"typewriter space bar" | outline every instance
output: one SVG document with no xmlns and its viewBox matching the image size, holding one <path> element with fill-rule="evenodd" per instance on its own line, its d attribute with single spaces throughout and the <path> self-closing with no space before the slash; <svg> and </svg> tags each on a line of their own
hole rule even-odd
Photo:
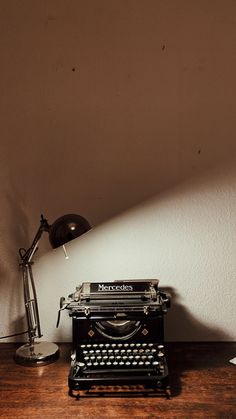
<svg viewBox="0 0 236 419">
<path fill-rule="evenodd" d="M 132 373 L 155 373 L 157 372 L 156 369 L 152 368 L 127 368 L 119 369 L 113 368 L 115 369 L 110 368 L 108 369 L 86 369 L 85 368 L 84 373 L 89 374 L 101 374 L 118 373 L 120 374 L 125 373 L 123 374 Z"/>
</svg>

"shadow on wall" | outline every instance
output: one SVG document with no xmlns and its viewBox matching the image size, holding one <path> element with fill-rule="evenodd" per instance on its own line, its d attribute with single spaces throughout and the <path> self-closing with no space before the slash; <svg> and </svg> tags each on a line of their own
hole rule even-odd
<svg viewBox="0 0 236 419">
<path fill-rule="evenodd" d="M 219 278 L 224 277 L 233 291 L 233 248 L 231 240 L 234 219 L 229 212 L 233 207 L 233 194 L 235 182 L 235 166 L 228 163 L 226 168 L 221 167 L 221 171 L 217 168 L 209 173 L 203 173 L 196 178 L 156 196 L 152 201 L 146 202 L 97 228 L 83 241 L 75 241 L 71 247 L 71 255 L 66 266 L 58 260 L 52 268 L 49 261 L 44 277 L 38 283 L 42 296 L 39 307 L 53 306 L 50 295 L 55 282 L 51 282 L 51 278 L 56 278 L 59 283 L 65 276 L 71 278 L 67 286 L 72 285 L 75 277 L 76 285 L 83 277 L 92 282 L 96 280 L 110 280 L 115 274 L 117 278 L 149 278 L 154 277 L 169 278 L 167 283 L 175 286 L 191 307 L 195 317 L 180 304 L 178 296 L 173 288 L 173 307 L 167 320 L 167 339 L 170 335 L 172 340 L 187 340 L 187 335 L 193 340 L 229 340 L 217 328 L 210 329 L 196 319 L 200 308 L 213 325 L 217 319 L 219 325 L 226 323 L 233 328 L 233 317 L 228 314 L 228 307 L 232 307 L 230 289 L 227 298 L 227 304 L 223 304 L 219 291 L 221 284 Z M 6 220 L 7 227 L 5 245 L 5 278 L 1 283 L 2 290 L 1 294 L 3 317 L 4 321 L 12 319 L 11 326 L 15 327 L 14 318 L 20 318 L 23 305 L 22 283 L 17 268 L 17 249 L 22 246 L 27 246 L 32 242 L 29 238 L 29 224 L 24 196 L 11 185 L 6 193 L 8 213 Z M 210 297 L 209 301 L 204 301 L 206 292 Z M 179 331 L 175 326 L 178 317 Z M 8 330 L 6 334 L 14 333 L 14 330 Z M 219 223 L 223 216 L 225 223 Z M 51 269 L 57 270 L 53 276 Z M 189 277 L 193 281 L 190 287 Z M 78 253 L 77 242 L 80 247 Z M 219 307 L 222 312 L 219 316 Z M 208 281 L 204 281 L 207 275 Z"/>
<path fill-rule="evenodd" d="M 179 296 L 175 288 L 170 287 L 160 288 L 160 290 L 169 293 L 171 297 L 171 306 L 165 319 L 165 335 L 167 359 L 170 377 L 171 392 L 173 397 L 178 396 L 182 390 L 182 381 L 184 378 L 186 371 L 197 368 L 198 369 L 203 368 L 203 369 L 214 367 L 216 366 L 216 361 L 212 356 L 212 348 L 209 352 L 208 341 L 222 342 L 226 341 L 230 338 L 222 329 L 209 326 L 200 321 L 183 305 L 179 301 Z M 194 351 L 202 351 L 202 356 L 194 356 Z M 191 347 L 185 346 L 183 342 L 192 342 Z M 205 341 L 205 343 L 194 345 L 194 341 Z M 228 359 L 233 356 L 230 352 L 231 348 L 228 347 L 229 352 Z M 169 342 L 168 336 L 171 336 L 171 345 Z M 221 348 L 218 347 L 218 356 Z M 222 359 L 219 359 L 219 363 L 221 363 Z M 190 338 L 186 339 L 189 334 Z M 225 358 L 225 350 L 223 355 Z M 196 367 L 196 359 L 198 363 Z M 189 353 L 191 354 L 189 358 Z"/>
<path fill-rule="evenodd" d="M 0 245 L 0 252 L 1 280 L 0 284 L 1 290 L 1 318 L 10 320 L 9 325 L 2 325 L 1 336 L 12 334 L 27 330 L 24 313 L 23 292 L 23 286 L 20 269 L 18 264 L 19 260 L 17 252 L 20 247 L 28 245 L 29 241 L 29 221 L 25 206 L 25 200 L 23 194 L 23 189 L 20 191 L 15 187 L 13 182 L 8 182 L 8 188 L 5 192 L 4 201 L 1 202 L 4 207 L 4 218 L 2 218 L 0 224 L 3 240 Z"/>
<path fill-rule="evenodd" d="M 179 300 L 180 298 L 175 288 L 170 287 L 160 288 L 161 290 L 170 294 L 171 300 L 171 307 L 168 311 L 167 315 L 165 319 L 165 333 L 166 341 L 187 341 L 185 342 L 192 341 L 227 341 L 231 338 L 223 330 L 217 327 L 208 326 L 203 323 L 194 316 L 191 313 L 188 308 L 181 304 Z"/>
</svg>

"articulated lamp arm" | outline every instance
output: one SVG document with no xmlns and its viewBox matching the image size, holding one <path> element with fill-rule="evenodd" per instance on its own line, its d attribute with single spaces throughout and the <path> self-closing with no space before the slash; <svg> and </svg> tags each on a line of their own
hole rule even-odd
<svg viewBox="0 0 236 419">
<path fill-rule="evenodd" d="M 28 250 L 21 248 L 19 249 L 20 259 L 21 257 L 20 265 L 22 272 L 23 281 L 24 297 L 25 308 L 28 327 L 29 344 L 33 346 L 35 338 L 39 338 L 42 337 L 39 314 L 38 306 L 36 289 L 33 276 L 32 269 L 32 259 L 36 251 L 37 251 L 39 242 L 44 231 L 49 232 L 50 227 L 46 219 L 41 215 L 40 225 L 31 245 Z"/>
</svg>

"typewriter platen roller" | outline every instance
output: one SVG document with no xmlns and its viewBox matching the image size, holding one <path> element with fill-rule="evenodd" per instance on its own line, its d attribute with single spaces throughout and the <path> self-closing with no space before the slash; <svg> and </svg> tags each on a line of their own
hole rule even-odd
<svg viewBox="0 0 236 419">
<path fill-rule="evenodd" d="M 73 347 L 71 359 L 71 366 L 68 380 L 70 392 L 89 389 L 93 386 L 102 385 L 142 385 L 162 390 L 169 396 L 168 370 L 164 345 L 164 317 L 170 305 L 170 297 L 158 289 L 158 280 L 119 281 L 95 283 L 84 283 L 76 289 L 75 293 L 71 294 L 67 300 L 61 298 L 61 309 L 67 308 L 72 319 L 73 333 Z"/>
</svg>

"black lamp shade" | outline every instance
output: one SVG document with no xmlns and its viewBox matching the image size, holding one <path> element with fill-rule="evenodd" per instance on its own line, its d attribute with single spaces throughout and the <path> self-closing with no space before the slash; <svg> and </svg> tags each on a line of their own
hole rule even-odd
<svg viewBox="0 0 236 419">
<path fill-rule="evenodd" d="M 74 239 L 87 232 L 91 227 L 89 223 L 85 218 L 80 215 L 72 214 L 68 214 L 58 218 L 50 227 L 49 234 L 49 238 L 52 248 L 56 248 Z"/>
</svg>

